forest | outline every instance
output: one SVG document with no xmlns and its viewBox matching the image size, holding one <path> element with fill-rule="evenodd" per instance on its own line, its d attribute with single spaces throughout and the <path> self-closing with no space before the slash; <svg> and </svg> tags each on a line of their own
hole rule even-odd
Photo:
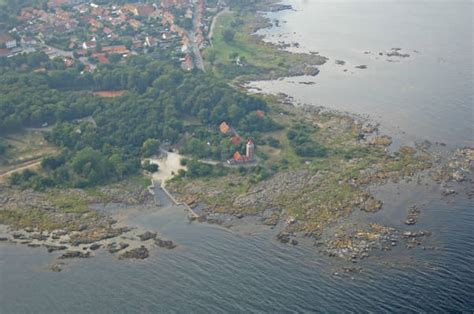
<svg viewBox="0 0 474 314">
<path fill-rule="evenodd" d="M 87 187 L 122 178 L 139 171 L 141 158 L 152 153 L 160 143 L 168 145 L 179 143 L 183 145 L 185 153 L 201 158 L 206 157 L 222 159 L 230 157 L 233 150 L 228 147 L 228 139 L 217 138 L 219 124 L 226 120 L 245 135 L 280 127 L 268 117 L 258 118 L 256 110 L 268 110 L 266 102 L 261 99 L 238 91 L 209 74 L 198 72 L 183 72 L 175 63 L 158 61 L 142 56 L 130 58 L 126 63 L 114 65 L 99 65 L 94 73 L 83 73 L 80 68 L 63 69 L 52 66 L 48 60 L 39 55 L 34 57 L 5 60 L 0 60 L 0 133 L 6 134 L 28 127 L 54 126 L 44 137 L 62 149 L 60 156 L 45 158 L 42 163 L 42 171 L 17 174 L 12 177 L 12 183 L 26 187 L 41 189 L 53 186 Z M 119 90 L 124 91 L 123 97 L 111 98 L 94 97 L 92 91 Z M 51 68 L 41 72 L 21 72 L 18 68 L 39 68 Z M 213 150 L 201 144 L 214 141 Z"/>
</svg>

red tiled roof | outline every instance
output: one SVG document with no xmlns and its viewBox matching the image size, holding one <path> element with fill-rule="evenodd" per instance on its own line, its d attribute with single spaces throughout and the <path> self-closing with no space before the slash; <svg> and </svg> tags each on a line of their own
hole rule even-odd
<svg viewBox="0 0 474 314">
<path fill-rule="evenodd" d="M 8 49 L 0 49 L 0 57 L 6 57 L 10 55 L 11 51 Z"/>
<path fill-rule="evenodd" d="M 241 137 L 239 136 L 234 136 L 231 138 L 231 142 L 234 146 L 238 146 L 241 142 Z"/>
<path fill-rule="evenodd" d="M 219 127 L 220 131 L 224 134 L 228 133 L 230 129 L 230 127 L 225 121 L 221 123 Z"/>
<path fill-rule="evenodd" d="M 106 53 L 121 54 L 126 54 L 130 52 L 128 49 L 125 45 L 119 45 L 115 46 L 110 46 L 102 47 L 102 52 Z"/>
</svg>

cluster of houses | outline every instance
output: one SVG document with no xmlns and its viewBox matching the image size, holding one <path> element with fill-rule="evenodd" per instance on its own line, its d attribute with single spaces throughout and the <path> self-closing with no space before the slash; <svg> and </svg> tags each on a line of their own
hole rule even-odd
<svg viewBox="0 0 474 314">
<path fill-rule="evenodd" d="M 252 163 L 256 161 L 255 149 L 255 145 L 252 139 L 248 139 L 248 140 L 245 146 L 245 154 L 243 154 L 237 150 L 234 153 L 232 159 L 227 160 L 227 164 L 231 165 L 240 164 Z M 242 143 L 242 138 L 233 127 L 230 126 L 227 122 L 223 121 L 219 127 L 220 132 L 225 135 L 230 135 L 231 137 L 230 141 L 236 148 Z"/>
<path fill-rule="evenodd" d="M 74 52 L 75 58 L 91 57 L 100 63 L 110 63 L 108 56 L 112 54 L 118 54 L 124 57 L 134 54 L 147 53 L 164 49 L 169 49 L 176 52 L 177 58 L 181 58 L 183 68 L 189 70 L 193 69 L 193 62 L 189 32 L 194 31 L 193 39 L 201 49 L 206 44 L 205 33 L 208 28 L 209 20 L 204 21 L 206 8 L 204 0 L 165 0 L 154 3 L 128 3 L 121 5 L 101 5 L 85 0 L 50 0 L 46 7 L 23 7 L 17 17 L 19 25 L 5 34 L 0 34 L 0 56 L 10 56 L 20 53 L 28 52 L 49 47 L 52 53 L 57 53 L 58 49 L 69 52 Z M 175 24 L 174 7 L 183 8 L 187 18 L 193 18 L 196 26 L 194 30 L 185 30 Z"/>
</svg>

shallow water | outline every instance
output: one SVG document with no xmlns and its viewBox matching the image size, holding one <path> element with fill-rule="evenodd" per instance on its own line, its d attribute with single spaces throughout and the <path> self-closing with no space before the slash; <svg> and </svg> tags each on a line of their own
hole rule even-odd
<svg viewBox="0 0 474 314">
<path fill-rule="evenodd" d="M 69 261 L 64 272 L 54 273 L 47 270 L 54 257 L 43 249 L 0 243 L 0 313 L 158 313 L 282 312 L 287 313 L 318 312 L 423 312 L 474 311 L 474 297 L 474 213 L 472 201 L 460 195 L 455 199 L 441 200 L 438 187 L 426 187 L 407 184 L 397 187 L 389 185 L 375 192 L 385 203 L 383 210 L 374 215 L 355 213 L 353 219 L 369 219 L 408 230 L 426 229 L 434 232 L 429 240 L 439 250 L 398 250 L 385 254 L 377 254 L 360 264 L 364 269 L 363 273 L 344 276 L 333 276 L 333 272 L 348 264 L 322 256 L 311 246 L 287 246 L 272 240 L 272 232 L 256 229 L 250 234 L 233 232 L 217 226 L 188 221 L 183 208 L 158 208 L 131 215 L 130 222 L 159 232 L 179 245 L 175 250 L 156 249 L 145 261 L 119 261 L 105 252 L 86 260 Z M 258 83 L 269 91 L 283 91 L 305 102 L 371 115 L 407 141 L 420 138 L 450 142 L 456 147 L 472 141 L 472 53 L 472 41 L 468 42 L 472 31 L 472 5 L 465 2 L 371 1 L 295 1 L 291 3 L 300 11 L 285 11 L 273 15 L 288 22 L 269 34 L 288 33 L 306 49 L 320 52 L 331 59 L 315 79 L 316 85 L 291 84 L 295 77 L 284 81 Z M 398 46 L 421 52 L 399 63 L 391 63 L 362 54 L 366 49 L 375 52 Z M 414 227 L 407 227 L 402 224 L 408 206 L 424 203 L 419 223 Z M 354 74 L 346 73 L 331 63 L 335 59 L 343 59 Z M 355 70 L 354 65 L 367 64 L 368 70 Z M 439 56 L 447 61 L 437 62 Z M 398 126 L 407 133 L 398 132 Z"/>
<path fill-rule="evenodd" d="M 328 63 L 320 67 L 321 73 L 316 78 L 301 77 L 275 81 L 258 82 L 251 85 L 269 92 L 282 92 L 290 95 L 301 102 L 367 115 L 382 123 L 384 128 L 391 134 L 404 132 L 403 137 L 408 141 L 423 139 L 448 143 L 454 146 L 474 145 L 473 58 L 473 1 L 364 1 L 360 0 L 332 1 L 315 0 L 309 1 L 294 0 L 289 2 L 297 11 L 284 11 L 267 15 L 271 20 L 278 19 L 281 26 L 258 31 L 270 42 L 300 43 L 300 48 L 290 48 L 290 50 L 304 52 L 313 51 L 329 58 Z M 409 58 L 379 56 L 379 52 L 384 52 L 393 48 L 402 48 L 401 52 L 410 54 Z M 334 60 L 344 60 L 346 65 L 336 65 Z M 359 65 L 367 65 L 368 69 L 355 69 Z M 316 85 L 298 84 L 311 81 Z"/>
<path fill-rule="evenodd" d="M 137 262 L 119 261 L 105 252 L 91 259 L 69 262 L 65 272 L 55 273 L 45 270 L 53 257 L 43 250 L 11 245 L 2 245 L 1 266 L 2 291 L 1 295 L 2 313 L 40 312 L 44 313 L 87 312 L 113 313 L 122 312 L 172 312 L 189 313 L 251 312 L 362 311 L 393 311 L 404 312 L 424 310 L 429 311 L 468 310 L 473 308 L 472 293 L 474 286 L 472 265 L 473 259 L 466 249 L 472 249 L 474 235 L 460 221 L 473 219 L 468 200 L 458 200 L 455 204 L 447 205 L 435 200 L 423 214 L 423 224 L 437 230 L 435 241 L 442 249 L 434 251 L 411 250 L 401 255 L 394 253 L 390 258 L 376 256 L 363 264 L 364 272 L 352 276 L 339 277 L 331 275 L 343 265 L 336 260 L 319 256 L 312 247 L 295 247 L 284 245 L 270 239 L 270 234 L 242 235 L 211 225 L 187 222 L 186 213 L 180 209 L 159 209 L 136 216 L 132 221 L 148 228 L 161 230 L 162 236 L 171 238 L 180 245 L 172 251 L 161 249 L 153 251 L 149 259 Z M 454 230 L 448 226 L 459 225 Z"/>
</svg>

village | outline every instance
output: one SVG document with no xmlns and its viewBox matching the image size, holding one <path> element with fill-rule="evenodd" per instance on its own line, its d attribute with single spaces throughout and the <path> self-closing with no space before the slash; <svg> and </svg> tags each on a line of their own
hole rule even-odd
<svg viewBox="0 0 474 314">
<path fill-rule="evenodd" d="M 159 3 L 127 3 L 123 5 L 100 5 L 90 1 L 78 0 L 50 0 L 44 8 L 28 7 L 22 8 L 17 17 L 17 26 L 0 35 L 0 57 L 9 57 L 21 54 L 42 51 L 52 59 L 57 58 L 62 59 L 66 67 L 72 67 L 80 63 L 85 66 L 84 71 L 93 72 L 98 64 L 107 64 L 116 63 L 132 55 L 147 54 L 157 59 L 168 57 L 180 62 L 183 69 L 189 71 L 195 68 L 204 70 L 201 50 L 209 45 L 208 35 L 213 16 L 226 5 L 218 1 L 212 8 L 202 0 L 164 0 Z"/>
</svg>

